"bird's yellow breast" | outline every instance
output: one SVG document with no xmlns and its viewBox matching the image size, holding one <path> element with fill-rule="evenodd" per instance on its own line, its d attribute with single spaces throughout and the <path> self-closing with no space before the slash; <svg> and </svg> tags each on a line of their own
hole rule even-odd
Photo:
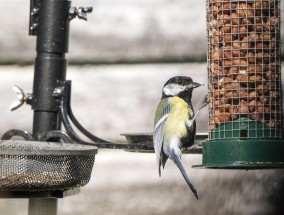
<svg viewBox="0 0 284 215">
<path fill-rule="evenodd" d="M 165 123 L 164 132 L 165 136 L 164 137 L 169 140 L 174 137 L 178 136 L 180 138 L 185 137 L 187 134 L 186 122 L 188 121 L 189 117 L 192 117 L 193 113 L 188 104 L 182 99 L 178 97 L 172 97 L 168 99 L 171 107 L 171 110 Z"/>
</svg>

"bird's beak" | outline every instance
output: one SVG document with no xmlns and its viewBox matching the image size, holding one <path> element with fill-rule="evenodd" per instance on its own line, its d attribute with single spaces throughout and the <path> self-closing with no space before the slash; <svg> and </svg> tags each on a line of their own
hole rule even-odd
<svg viewBox="0 0 284 215">
<path fill-rule="evenodd" d="M 195 82 L 191 82 L 189 85 L 188 84 L 186 88 L 189 89 L 197 88 L 198 87 L 203 86 L 203 84 L 200 84 Z"/>
</svg>

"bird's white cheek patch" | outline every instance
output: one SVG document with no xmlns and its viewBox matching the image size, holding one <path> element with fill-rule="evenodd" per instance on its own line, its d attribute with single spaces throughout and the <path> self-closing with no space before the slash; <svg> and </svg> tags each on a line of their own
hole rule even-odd
<svg viewBox="0 0 284 215">
<path fill-rule="evenodd" d="M 163 88 L 163 93 L 164 91 L 165 95 L 174 96 L 178 95 L 181 92 L 185 90 L 185 86 L 183 86 L 176 84 L 170 84 L 168 85 Z"/>
</svg>

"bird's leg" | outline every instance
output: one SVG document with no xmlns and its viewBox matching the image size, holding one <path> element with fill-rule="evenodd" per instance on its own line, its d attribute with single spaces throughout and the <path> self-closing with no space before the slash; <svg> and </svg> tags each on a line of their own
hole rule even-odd
<svg viewBox="0 0 284 215">
<path fill-rule="evenodd" d="M 206 106 L 209 102 L 208 94 L 206 94 L 201 101 L 198 107 L 197 113 L 198 111 L 199 113 L 199 109 L 200 110 Z"/>
<path fill-rule="evenodd" d="M 201 101 L 195 114 L 193 118 L 193 122 L 194 121 L 196 117 L 200 110 L 206 106 L 209 102 L 208 94 L 206 94 Z"/>
<path fill-rule="evenodd" d="M 208 95 L 207 93 L 201 101 L 199 105 L 197 110 L 192 119 L 189 119 L 187 123 L 186 124 L 187 127 L 191 127 L 196 117 L 201 109 L 204 108 L 209 102 Z"/>
</svg>

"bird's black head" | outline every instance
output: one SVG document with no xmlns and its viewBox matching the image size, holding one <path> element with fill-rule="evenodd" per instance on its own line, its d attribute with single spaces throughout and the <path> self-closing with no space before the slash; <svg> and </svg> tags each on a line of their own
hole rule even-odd
<svg viewBox="0 0 284 215">
<path fill-rule="evenodd" d="M 202 85 L 193 81 L 192 78 L 184 76 L 176 76 L 171 78 L 165 83 L 165 84 L 163 88 L 163 93 L 162 98 L 170 97 L 173 96 L 177 96 L 182 98 L 185 100 L 190 102 L 192 95 L 192 93 L 193 89 L 198 87 Z"/>
</svg>

